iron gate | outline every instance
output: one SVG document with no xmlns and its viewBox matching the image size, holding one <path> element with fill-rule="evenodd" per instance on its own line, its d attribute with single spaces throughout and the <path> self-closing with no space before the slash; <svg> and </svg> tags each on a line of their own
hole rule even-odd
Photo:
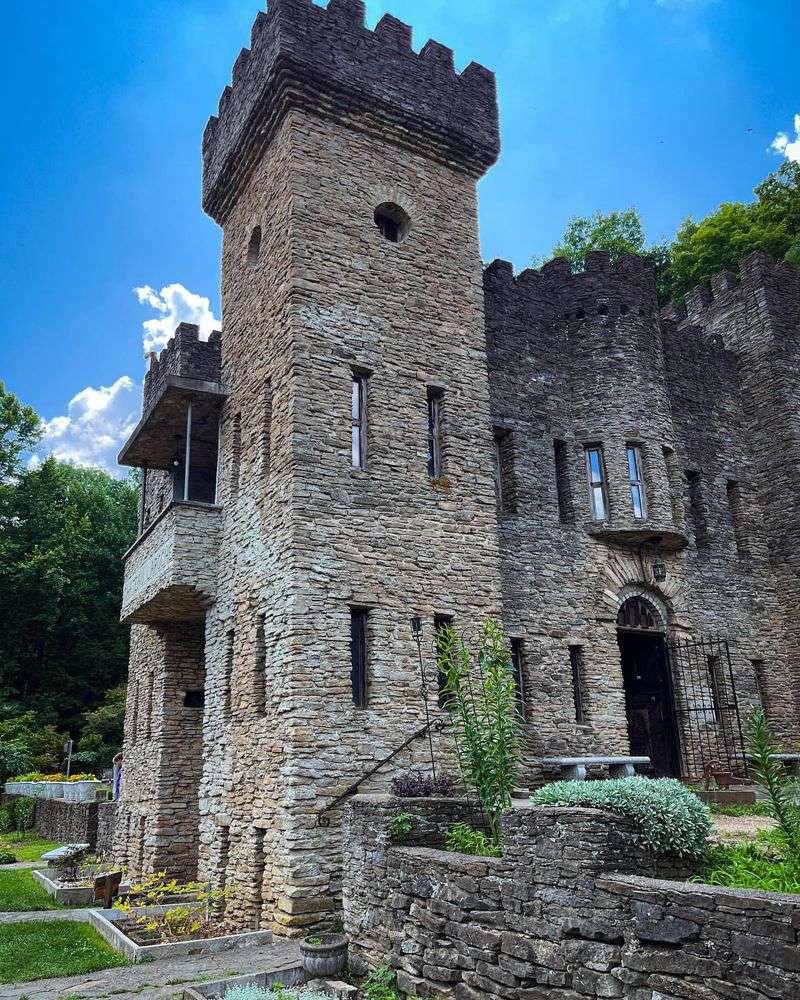
<svg viewBox="0 0 800 1000">
<path fill-rule="evenodd" d="M 745 778 L 747 774 L 747 759 L 728 641 L 718 638 L 667 641 L 668 675 L 671 681 L 682 777 L 697 778 L 719 771 Z"/>
</svg>

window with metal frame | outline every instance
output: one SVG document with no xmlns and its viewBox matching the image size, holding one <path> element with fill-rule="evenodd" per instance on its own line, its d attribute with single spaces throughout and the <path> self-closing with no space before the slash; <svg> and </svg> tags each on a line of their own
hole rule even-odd
<svg viewBox="0 0 800 1000">
<path fill-rule="evenodd" d="M 516 697 L 520 716 L 523 722 L 526 721 L 524 666 L 524 640 L 519 637 L 512 637 L 510 640 L 511 656 L 511 667 L 512 673 L 515 683 Z"/>
<path fill-rule="evenodd" d="M 439 479 L 442 474 L 442 431 L 441 426 L 442 418 L 441 414 L 442 408 L 443 392 L 438 389 L 429 387 L 427 391 L 428 458 L 427 463 L 428 476 L 432 479 Z"/>
<path fill-rule="evenodd" d="M 608 515 L 608 504 L 606 474 L 602 446 L 598 445 L 586 445 L 585 452 L 587 473 L 592 519 L 599 521 L 607 520 Z"/>
<path fill-rule="evenodd" d="M 358 708 L 367 708 L 367 626 L 368 610 L 364 608 L 352 607 L 350 611 L 351 641 L 351 683 L 353 704 Z"/>
<path fill-rule="evenodd" d="M 352 467 L 366 469 L 367 461 L 367 395 L 368 391 L 367 376 L 355 371 L 352 376 L 351 403 L 351 420 L 352 424 L 351 451 Z"/>
<path fill-rule="evenodd" d="M 635 444 L 628 444 L 626 449 L 627 457 L 627 463 L 633 513 L 634 519 L 646 519 L 647 515 L 645 483 L 644 481 L 642 451 L 640 446 Z"/>
<path fill-rule="evenodd" d="M 579 645 L 570 645 L 569 651 L 574 712 L 576 724 L 584 724 L 585 718 L 583 679 L 583 647 Z"/>
</svg>

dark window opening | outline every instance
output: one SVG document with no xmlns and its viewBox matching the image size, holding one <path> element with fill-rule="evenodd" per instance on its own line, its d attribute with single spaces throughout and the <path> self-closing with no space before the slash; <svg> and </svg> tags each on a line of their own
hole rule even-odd
<svg viewBox="0 0 800 1000">
<path fill-rule="evenodd" d="M 382 236 L 388 241 L 394 243 L 401 243 L 407 236 L 411 228 L 411 220 L 407 213 L 399 206 L 393 203 L 385 202 L 376 208 L 374 214 L 374 221 Z"/>
<path fill-rule="evenodd" d="M 583 647 L 572 644 L 569 648 L 573 702 L 575 722 L 582 725 L 585 721 L 583 678 Z"/>
<path fill-rule="evenodd" d="M 442 459 L 442 409 L 443 391 L 429 387 L 427 391 L 428 449 L 428 457 L 427 464 L 428 476 L 432 479 L 441 479 L 443 466 Z"/>
<path fill-rule="evenodd" d="M 516 637 L 510 638 L 511 656 L 511 668 L 514 681 L 517 703 L 520 716 L 523 722 L 526 721 L 526 707 L 524 671 L 524 642 L 522 638 Z"/>
<path fill-rule="evenodd" d="M 353 704 L 358 708 L 367 708 L 367 635 L 366 630 L 368 611 L 362 608 L 350 608 L 351 642 L 351 683 Z"/>
<path fill-rule="evenodd" d="M 694 530 L 695 544 L 698 549 L 706 548 L 709 543 L 709 536 L 702 477 L 700 472 L 695 470 L 687 470 L 685 474 L 688 488 L 688 513 Z"/>
<path fill-rule="evenodd" d="M 358 373 L 353 373 L 351 395 L 351 459 L 353 468 L 366 468 L 367 460 L 367 399 L 368 385 L 366 376 Z"/>
<path fill-rule="evenodd" d="M 447 689 L 447 683 L 448 679 L 446 670 L 441 670 L 440 660 L 444 650 L 441 640 L 443 631 L 452 626 L 453 620 L 452 615 L 436 614 L 434 618 L 435 648 L 437 663 L 437 677 L 438 703 L 440 708 L 448 708 L 451 696 Z"/>
<path fill-rule="evenodd" d="M 190 400 L 186 406 L 184 434 L 174 434 L 174 450 L 171 462 L 172 496 L 173 501 L 188 501 L 200 503 L 215 504 L 217 497 L 217 466 L 219 451 L 219 421 L 217 413 L 205 411 L 202 405 L 194 405 Z"/>
<path fill-rule="evenodd" d="M 729 480 L 726 485 L 726 490 L 729 509 L 737 554 L 741 558 L 747 558 L 750 554 L 748 537 L 741 484 L 737 481 Z"/>
<path fill-rule="evenodd" d="M 513 433 L 509 430 L 497 428 L 494 432 L 494 471 L 496 499 L 498 510 L 503 513 L 515 513 L 517 508 L 515 475 L 514 468 L 514 446 Z"/>
<path fill-rule="evenodd" d="M 259 259 L 261 247 L 261 227 L 256 225 L 252 231 L 248 246 L 247 259 L 248 265 L 253 266 L 257 264 Z"/>
<path fill-rule="evenodd" d="M 751 661 L 753 669 L 758 696 L 763 710 L 766 714 L 768 710 L 768 703 L 765 664 L 763 660 L 759 659 L 755 659 Z"/>
<path fill-rule="evenodd" d="M 640 597 L 630 597 L 620 606 L 617 617 L 617 627 L 653 631 L 660 631 L 661 623 L 653 606 L 647 601 Z"/>
<path fill-rule="evenodd" d="M 574 523 L 575 514 L 570 483 L 568 447 L 565 441 L 555 439 L 553 443 L 554 455 L 555 477 L 559 519 L 561 523 Z"/>
<path fill-rule="evenodd" d="M 719 725 L 723 720 L 723 713 L 724 703 L 723 698 L 724 686 L 724 679 L 721 673 L 722 668 L 719 656 L 712 655 L 707 657 L 708 680 L 715 722 Z"/>
<path fill-rule="evenodd" d="M 183 704 L 185 707 L 192 708 L 202 708 L 205 704 L 205 694 L 204 690 L 198 690 L 187 690 L 184 695 Z"/>
</svg>

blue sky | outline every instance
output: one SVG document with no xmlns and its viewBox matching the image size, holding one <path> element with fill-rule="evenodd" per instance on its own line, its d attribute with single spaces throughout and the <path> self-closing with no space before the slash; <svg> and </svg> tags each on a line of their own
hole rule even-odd
<svg viewBox="0 0 800 1000">
<path fill-rule="evenodd" d="M 0 76 L 5 97 L 0 179 L 4 250 L 0 292 L 3 319 L 0 379 L 50 421 L 46 446 L 62 457 L 110 466 L 120 440 L 138 413 L 144 342 L 160 344 L 175 321 L 190 319 L 210 330 L 219 314 L 219 230 L 200 210 L 200 136 L 259 8 L 258 0 L 78 0 L 46 5 L 10 0 L 4 7 Z M 782 162 L 771 143 L 780 132 L 788 137 L 784 155 L 800 156 L 793 143 L 800 105 L 800 4 L 791 0 L 367 0 L 367 21 L 371 27 L 386 10 L 413 25 L 416 49 L 430 36 L 454 48 L 459 69 L 474 59 L 495 70 L 498 80 L 503 146 L 501 161 L 480 184 L 482 256 L 510 258 L 519 269 L 534 255 L 547 255 L 571 215 L 637 206 L 652 240 L 671 235 L 687 213 L 700 216 L 725 200 L 750 198 L 753 185 Z"/>
</svg>

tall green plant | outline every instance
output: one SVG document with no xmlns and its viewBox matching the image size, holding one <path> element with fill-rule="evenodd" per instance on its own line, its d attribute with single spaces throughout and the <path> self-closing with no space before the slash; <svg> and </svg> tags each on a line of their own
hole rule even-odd
<svg viewBox="0 0 800 1000">
<path fill-rule="evenodd" d="M 500 845 L 500 815 L 511 803 L 519 768 L 519 742 L 521 723 L 510 655 L 498 623 L 490 618 L 482 628 L 477 649 L 473 651 L 452 627 L 441 628 L 437 637 L 437 665 L 444 682 L 445 705 L 452 713 L 452 728 L 462 777 L 466 785 L 474 790 L 484 812 L 493 843 Z"/>
<path fill-rule="evenodd" d="M 754 776 L 767 793 L 770 813 L 777 822 L 786 840 L 787 846 L 794 857 L 800 859 L 800 811 L 795 803 L 796 782 L 788 776 L 782 761 L 777 756 L 777 746 L 763 711 L 757 708 L 749 717 L 746 730 L 747 747 Z"/>
</svg>

